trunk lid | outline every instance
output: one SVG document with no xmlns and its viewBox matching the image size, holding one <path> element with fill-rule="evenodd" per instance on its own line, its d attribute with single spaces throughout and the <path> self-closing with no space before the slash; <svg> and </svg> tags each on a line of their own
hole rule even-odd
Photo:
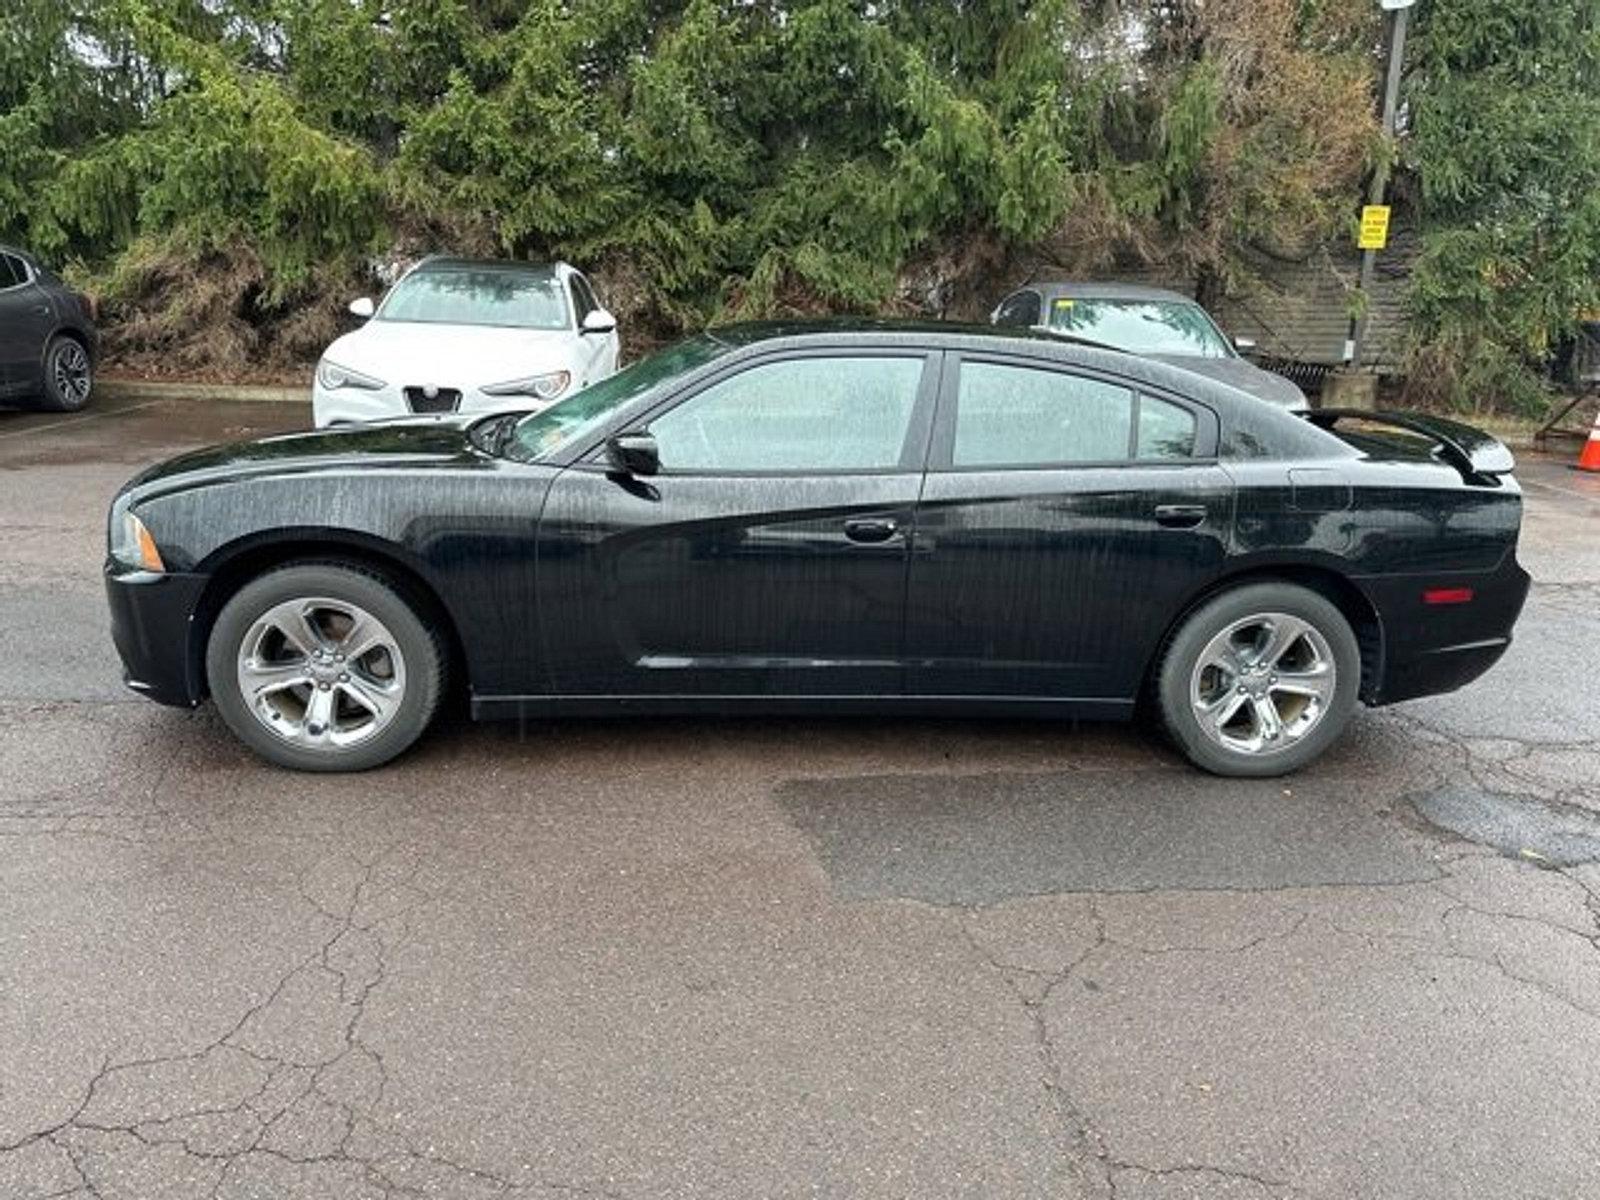
<svg viewBox="0 0 1600 1200">
<path fill-rule="evenodd" d="M 1306 412 L 1305 418 L 1373 457 L 1441 461 L 1457 468 L 1466 482 L 1491 486 L 1514 470 L 1516 460 L 1508 447 L 1491 435 L 1472 426 L 1433 414 L 1332 408 Z"/>
</svg>

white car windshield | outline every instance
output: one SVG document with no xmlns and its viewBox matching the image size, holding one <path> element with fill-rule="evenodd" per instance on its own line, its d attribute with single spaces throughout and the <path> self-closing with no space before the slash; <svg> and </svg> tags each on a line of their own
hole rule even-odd
<svg viewBox="0 0 1600 1200">
<path fill-rule="evenodd" d="M 1049 301 L 1047 327 L 1133 353 L 1185 355 L 1213 358 L 1232 357 L 1233 352 L 1203 308 L 1192 302 L 1152 300 L 1058 297 Z"/>
<path fill-rule="evenodd" d="M 391 321 L 558 330 L 570 329 L 569 313 L 561 283 L 551 274 L 488 268 L 479 268 L 416 271 L 401 281 L 385 299 L 375 319 Z"/>
</svg>

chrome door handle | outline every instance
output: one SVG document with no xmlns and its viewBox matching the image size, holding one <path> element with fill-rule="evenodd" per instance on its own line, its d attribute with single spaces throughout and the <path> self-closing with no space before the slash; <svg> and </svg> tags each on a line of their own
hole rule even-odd
<svg viewBox="0 0 1600 1200">
<path fill-rule="evenodd" d="M 893 538 L 898 531 L 898 525 L 895 520 L 888 518 L 860 518 L 846 521 L 844 525 L 845 536 L 852 541 L 864 544 L 876 544 L 885 542 Z"/>
</svg>

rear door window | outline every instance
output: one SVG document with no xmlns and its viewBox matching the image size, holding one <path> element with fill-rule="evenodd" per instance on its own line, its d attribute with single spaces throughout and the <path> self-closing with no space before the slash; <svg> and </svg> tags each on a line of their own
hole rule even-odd
<svg viewBox="0 0 1600 1200">
<path fill-rule="evenodd" d="M 956 467 L 1038 466 L 1127 460 L 1130 456 L 1135 394 L 1127 387 L 1063 371 L 969 360 L 960 363 L 952 459 Z"/>
</svg>

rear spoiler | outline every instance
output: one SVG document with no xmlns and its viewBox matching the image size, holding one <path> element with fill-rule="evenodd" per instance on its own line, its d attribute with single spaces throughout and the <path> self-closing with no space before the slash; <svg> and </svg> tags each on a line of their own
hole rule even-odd
<svg viewBox="0 0 1600 1200">
<path fill-rule="evenodd" d="M 1374 411 L 1344 408 L 1324 408 L 1301 414 L 1314 425 L 1332 432 L 1342 419 L 1392 427 L 1423 436 L 1435 444 L 1435 456 L 1455 467 L 1470 481 L 1487 481 L 1512 472 L 1516 463 L 1510 449 L 1494 437 L 1469 425 L 1430 414 L 1410 412 Z"/>
</svg>

